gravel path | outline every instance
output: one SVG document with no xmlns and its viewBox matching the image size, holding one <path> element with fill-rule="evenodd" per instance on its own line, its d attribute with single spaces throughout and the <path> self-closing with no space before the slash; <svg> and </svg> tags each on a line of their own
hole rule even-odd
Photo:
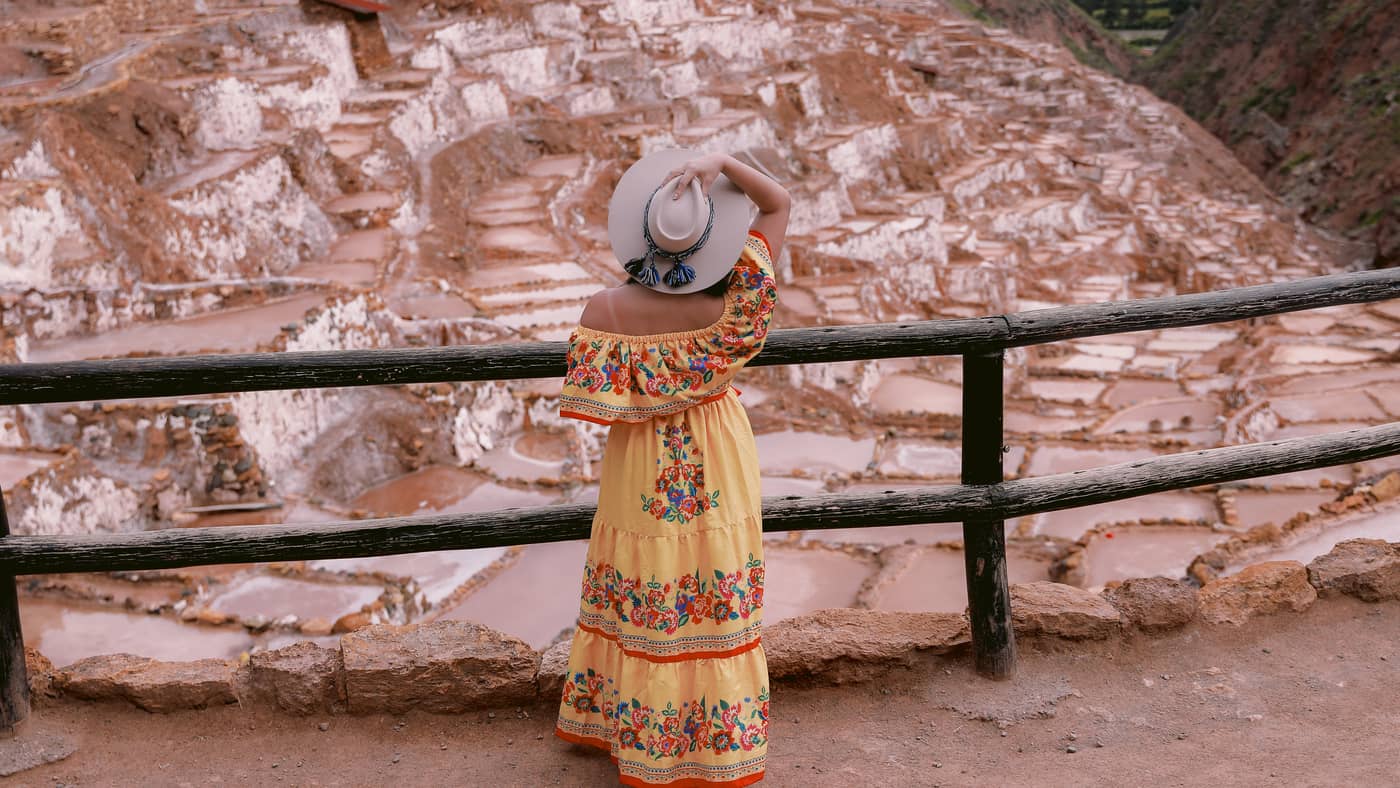
<svg viewBox="0 0 1400 788">
<path fill-rule="evenodd" d="M 970 673 L 965 656 L 930 659 L 916 671 L 898 669 L 882 681 L 838 688 L 779 685 L 773 699 L 772 747 L 767 786 L 872 785 L 1382 785 L 1400 780 L 1400 738 L 1394 734 L 1400 707 L 1400 606 L 1331 598 L 1300 614 L 1271 617 L 1240 628 L 1190 629 L 1167 638 L 1110 644 L 1024 645 L 1019 679 L 1005 684 L 986 683 Z M 72 757 L 9 778 L 16 785 L 382 785 L 610 785 L 615 771 L 603 756 L 565 744 L 551 737 L 551 706 L 447 716 L 414 713 L 400 716 L 294 718 L 230 708 L 156 716 L 126 707 L 50 702 L 23 726 L 21 740 L 57 734 L 77 746 Z"/>
</svg>

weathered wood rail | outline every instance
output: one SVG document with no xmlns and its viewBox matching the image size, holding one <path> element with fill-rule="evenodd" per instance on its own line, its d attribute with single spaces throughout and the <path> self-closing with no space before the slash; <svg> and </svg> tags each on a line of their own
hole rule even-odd
<svg viewBox="0 0 1400 788">
<path fill-rule="evenodd" d="M 984 523 L 1125 499 L 1165 491 L 1368 460 L 1400 453 L 1400 422 L 1317 436 L 1194 451 L 1061 474 L 979 484 L 941 485 L 869 493 L 766 497 L 763 504 L 763 531 L 773 532 L 953 522 Z M 587 539 L 595 509 L 590 503 L 506 509 L 482 513 L 436 515 L 290 525 L 253 525 L 182 528 L 117 534 L 12 536 L 0 540 L 0 565 L 14 575 L 74 572 L 151 570 L 199 565 L 307 560 L 505 546 Z"/>
<path fill-rule="evenodd" d="M 1400 423 L 1297 439 L 1196 451 L 1065 474 L 1001 481 L 1003 352 L 1006 348 L 1134 331 L 1202 325 L 1329 306 L 1400 298 L 1400 268 L 1338 275 L 1217 292 L 1057 308 L 992 317 L 882 325 L 794 329 L 773 332 L 756 364 L 768 365 L 952 354 L 964 355 L 963 484 L 876 493 L 764 499 L 764 531 L 806 530 L 963 521 L 973 649 L 979 672 L 994 678 L 1010 678 L 1016 665 L 1006 574 L 1003 523 L 1008 518 L 1129 498 L 1162 491 L 1361 461 L 1400 453 Z M 33 573 L 151 569 L 221 563 L 369 556 L 587 538 L 594 507 L 581 505 L 332 523 L 183 529 L 99 536 L 11 536 L 0 503 L 0 729 L 27 717 L 29 701 L 13 576 Z M 564 343 L 525 343 L 494 346 L 211 356 L 0 365 L 0 404 L 26 404 L 308 388 L 549 377 L 563 374 Z"/>
<path fill-rule="evenodd" d="M 0 365 L 0 405 L 184 396 L 251 391 L 558 377 L 564 375 L 565 342 L 533 342 L 472 346 L 214 355 Z M 997 316 L 889 324 L 786 329 L 771 332 L 762 353 L 751 364 L 757 366 L 992 352 L 1008 348 L 1135 331 L 1195 326 L 1330 306 L 1386 300 L 1400 296 L 1400 269 L 1382 269 L 1220 291 L 1138 300 L 1051 308 Z"/>
</svg>

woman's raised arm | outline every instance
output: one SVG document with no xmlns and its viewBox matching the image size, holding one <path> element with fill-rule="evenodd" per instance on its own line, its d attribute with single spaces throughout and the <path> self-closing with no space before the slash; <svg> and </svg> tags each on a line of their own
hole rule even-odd
<svg viewBox="0 0 1400 788">
<path fill-rule="evenodd" d="M 707 194 L 715 179 L 722 173 L 752 200 L 760 211 L 751 226 L 767 240 L 773 258 L 777 258 L 784 240 L 790 212 L 790 198 L 786 189 L 771 178 L 727 154 L 708 154 L 688 161 L 683 167 L 667 174 L 662 183 L 683 175 L 672 198 L 678 197 L 694 178 L 700 179 L 703 192 Z"/>
</svg>

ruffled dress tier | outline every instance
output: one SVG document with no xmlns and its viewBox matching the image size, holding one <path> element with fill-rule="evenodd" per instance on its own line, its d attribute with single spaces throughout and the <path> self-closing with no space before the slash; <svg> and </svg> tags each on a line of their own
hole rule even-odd
<svg viewBox="0 0 1400 788">
<path fill-rule="evenodd" d="M 743 786 L 762 780 L 767 747 L 769 696 L 767 668 L 760 637 L 764 584 L 759 466 L 751 426 L 731 384 L 740 368 L 762 348 L 777 295 L 768 245 L 761 235 L 751 233 L 730 276 L 723 316 L 709 327 L 692 331 L 642 336 L 614 334 L 578 326 L 571 339 L 560 414 L 610 425 L 601 471 L 599 501 L 581 584 L 580 607 L 556 729 L 560 738 L 605 749 L 613 756 L 624 785 Z"/>
</svg>

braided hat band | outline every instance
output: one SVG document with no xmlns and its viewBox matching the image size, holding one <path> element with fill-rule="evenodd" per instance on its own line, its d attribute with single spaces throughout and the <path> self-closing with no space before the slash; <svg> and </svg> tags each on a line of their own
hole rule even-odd
<svg viewBox="0 0 1400 788">
<path fill-rule="evenodd" d="M 667 184 L 663 184 L 655 189 L 648 198 L 642 212 L 643 237 L 647 248 L 643 254 L 624 263 L 624 269 L 644 286 L 653 287 L 658 283 L 658 273 L 655 261 L 658 256 L 670 258 L 674 263 L 664 277 L 665 284 L 673 288 L 681 287 L 694 281 L 696 271 L 685 263 L 686 259 L 704 247 L 709 238 L 715 219 L 715 202 L 707 196 L 708 216 L 704 231 L 694 244 L 678 252 L 670 252 L 658 247 L 652 236 L 649 225 L 650 208 L 655 197 Z"/>
</svg>

